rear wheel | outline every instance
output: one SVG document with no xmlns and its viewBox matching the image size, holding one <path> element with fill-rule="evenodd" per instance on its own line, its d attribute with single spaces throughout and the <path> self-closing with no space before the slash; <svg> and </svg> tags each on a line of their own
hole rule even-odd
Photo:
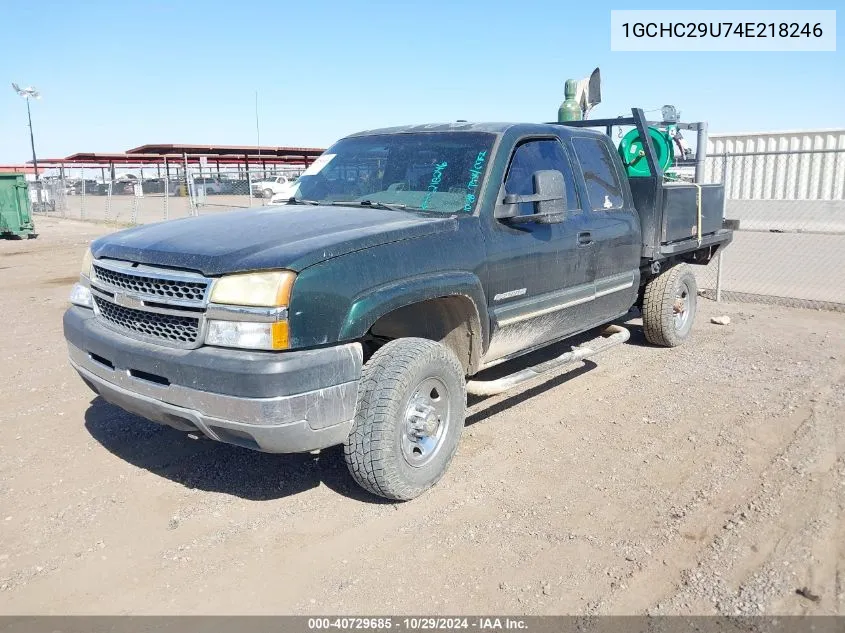
<svg viewBox="0 0 845 633">
<path fill-rule="evenodd" d="M 646 339 L 653 344 L 670 347 L 674 347 L 683 343 L 690 335 L 697 307 L 697 284 L 691 268 L 685 264 L 680 264 L 661 273 L 646 285 L 643 301 L 643 326 Z"/>
<path fill-rule="evenodd" d="M 451 350 L 438 342 L 416 338 L 404 338 L 392 341 L 380 348 L 365 365 L 359 387 L 358 404 L 354 425 L 344 447 L 345 459 L 353 478 L 364 488 L 374 494 L 394 500 L 408 500 L 417 497 L 436 483 L 445 473 L 456 451 L 464 423 L 466 395 L 463 368 Z"/>
<path fill-rule="evenodd" d="M 272 198 L 273 194 L 273 190 L 269 188 L 267 188 L 263 190 L 263 197 L 267 199 Z"/>
</svg>

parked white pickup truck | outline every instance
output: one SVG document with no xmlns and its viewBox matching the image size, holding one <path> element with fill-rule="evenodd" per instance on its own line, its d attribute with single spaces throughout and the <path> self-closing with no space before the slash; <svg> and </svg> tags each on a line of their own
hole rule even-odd
<svg viewBox="0 0 845 633">
<path fill-rule="evenodd" d="M 300 180 L 298 179 L 289 181 L 288 185 L 283 188 L 278 192 L 273 194 L 269 201 L 268 205 L 280 205 L 287 204 L 290 199 L 291 198 L 296 196 L 299 189 Z"/>
<path fill-rule="evenodd" d="M 289 191 L 292 187 L 294 180 L 282 175 L 280 175 L 273 178 L 252 183 L 252 195 L 256 197 L 271 198 L 276 194 L 281 194 Z"/>
</svg>

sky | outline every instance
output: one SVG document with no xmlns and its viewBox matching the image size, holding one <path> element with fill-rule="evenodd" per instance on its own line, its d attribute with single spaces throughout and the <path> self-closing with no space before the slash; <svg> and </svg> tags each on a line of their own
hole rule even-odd
<svg viewBox="0 0 845 633">
<path fill-rule="evenodd" d="M 5 30 L 0 42 L 0 88 L 0 164 L 20 163 L 31 158 L 24 100 L 15 94 L 9 83 L 38 87 L 43 99 L 31 102 L 37 154 L 44 158 L 58 158 L 77 152 L 119 152 L 146 143 L 256 144 L 256 90 L 261 145 L 323 147 L 354 131 L 400 124 L 453 121 L 554 121 L 566 78 L 586 77 L 596 66 L 601 67 L 603 103 L 594 110 L 592 118 L 627 114 L 634 105 L 647 110 L 674 103 L 685 120 L 708 120 L 711 132 L 742 132 L 845 127 L 845 53 L 841 3 L 824 0 L 806 8 L 795 2 L 704 3 L 680 7 L 677 2 L 645 3 L 634 8 L 840 9 L 836 52 L 647 53 L 610 52 L 610 9 L 634 7 L 602 2 L 571 3 L 548 0 L 308 1 L 165 1 L 3 2 Z"/>
</svg>

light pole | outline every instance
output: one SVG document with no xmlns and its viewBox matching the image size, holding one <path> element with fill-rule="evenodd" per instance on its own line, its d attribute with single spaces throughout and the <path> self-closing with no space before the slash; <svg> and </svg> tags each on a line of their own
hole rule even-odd
<svg viewBox="0 0 845 633">
<path fill-rule="evenodd" d="M 38 169 L 31 118 L 30 103 L 30 98 L 40 99 L 40 94 L 37 89 L 31 86 L 23 89 L 13 82 L 12 86 L 18 95 L 25 98 L 26 102 L 32 154 L 32 163 L 33 161 L 37 200 L 39 211 L 41 210 L 42 202 L 41 185 L 39 181 Z"/>
</svg>

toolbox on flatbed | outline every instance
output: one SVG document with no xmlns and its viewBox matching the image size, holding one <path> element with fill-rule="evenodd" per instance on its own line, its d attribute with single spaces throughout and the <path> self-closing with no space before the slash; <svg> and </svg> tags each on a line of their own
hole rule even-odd
<svg viewBox="0 0 845 633">
<path fill-rule="evenodd" d="M 707 184 L 701 185 L 683 182 L 666 182 L 662 184 L 661 209 L 657 210 L 653 193 L 654 187 L 653 178 L 630 178 L 629 182 L 634 202 L 641 215 L 649 209 L 656 211 L 655 225 L 658 229 L 660 246 L 711 234 L 723 228 L 724 208 L 724 187 L 720 184 Z"/>
</svg>

